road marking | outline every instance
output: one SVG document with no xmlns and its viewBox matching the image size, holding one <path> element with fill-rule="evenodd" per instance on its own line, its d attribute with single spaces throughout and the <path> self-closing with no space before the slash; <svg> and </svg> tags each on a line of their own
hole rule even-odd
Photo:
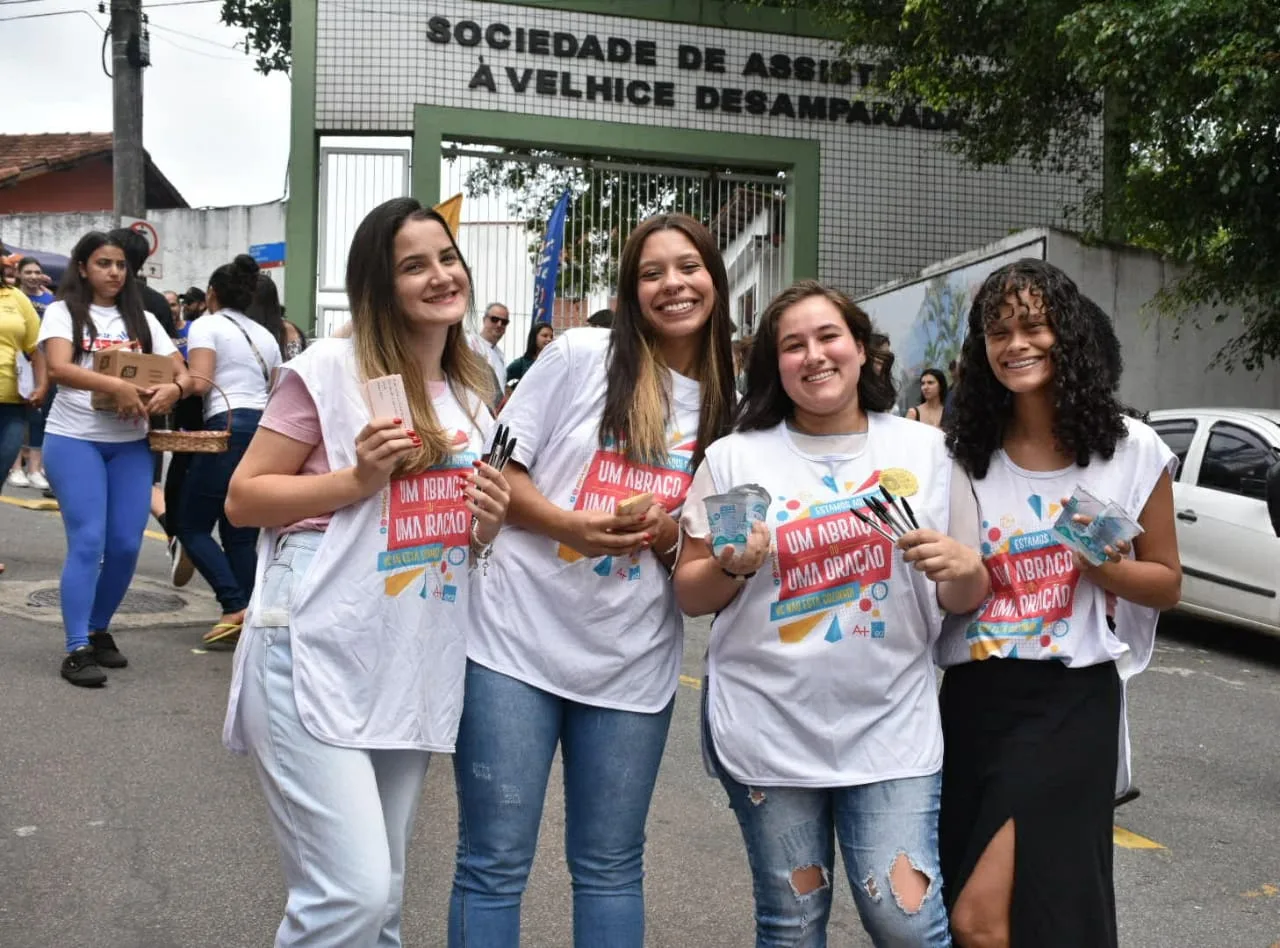
<svg viewBox="0 0 1280 948">
<path fill-rule="evenodd" d="M 1243 897 L 1250 899 L 1254 899 L 1263 897 L 1268 898 L 1274 898 L 1280 895 L 1280 887 L 1270 883 L 1264 883 L 1259 889 L 1242 893 Z"/>
<path fill-rule="evenodd" d="M 54 511 L 58 510 L 58 505 L 56 500 L 44 498 L 36 499 L 28 499 L 4 496 L 0 496 L 0 502 L 25 509 L 44 511 Z"/>
<path fill-rule="evenodd" d="M 151 530 L 144 530 L 144 536 L 151 539 L 167 542 L 168 537 L 163 533 Z"/>
<path fill-rule="evenodd" d="M 679 683 L 695 690 L 701 690 L 701 681 L 700 679 L 685 675 L 679 675 Z"/>
<path fill-rule="evenodd" d="M 1118 826 L 1113 826 L 1113 844 L 1122 848 L 1140 850 L 1161 850 L 1167 848 L 1158 843 Z"/>
</svg>

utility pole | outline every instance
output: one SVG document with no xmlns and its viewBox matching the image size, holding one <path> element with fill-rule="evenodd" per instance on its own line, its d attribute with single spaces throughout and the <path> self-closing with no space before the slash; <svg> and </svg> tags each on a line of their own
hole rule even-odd
<svg viewBox="0 0 1280 948">
<path fill-rule="evenodd" d="M 145 156 L 143 146 L 143 69 L 149 65 L 149 42 L 143 32 L 141 0 L 111 0 L 111 22 L 113 77 L 113 173 L 114 213 L 118 224 L 121 216 L 146 218 L 145 182 Z"/>
</svg>

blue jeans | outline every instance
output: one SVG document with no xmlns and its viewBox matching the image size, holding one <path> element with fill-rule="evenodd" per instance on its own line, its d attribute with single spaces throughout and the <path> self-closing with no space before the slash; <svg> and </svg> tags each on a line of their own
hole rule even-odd
<svg viewBox="0 0 1280 948">
<path fill-rule="evenodd" d="M 27 426 L 27 407 L 25 403 L 5 403 L 0 403 L 0 477 L 6 477 L 22 449 Z"/>
<path fill-rule="evenodd" d="M 120 443 L 95 442 L 48 433 L 45 439 L 44 460 L 47 476 L 57 496 L 66 535 L 67 553 L 61 575 L 60 598 L 68 651 L 87 644 L 89 631 L 106 631 L 133 578 L 149 513 L 152 458 L 146 439 Z"/>
<path fill-rule="evenodd" d="M 862 923 L 877 948 L 944 948 L 951 945 L 948 920 L 943 901 L 938 850 L 938 826 L 941 774 L 832 789 L 759 788 L 742 785 L 716 766 L 741 828 L 753 877 L 758 948 L 826 948 L 826 929 L 831 907 L 835 838 L 839 843 L 846 873 Z M 904 854 L 910 865 L 930 879 L 924 902 L 913 913 L 903 907 L 889 877 L 895 862 Z M 815 866 L 821 871 L 821 884 L 811 891 L 799 892 L 793 880 L 793 872 Z"/>
<path fill-rule="evenodd" d="M 236 613 L 246 608 L 254 587 L 259 529 L 233 526 L 225 517 L 224 506 L 231 476 L 253 437 L 262 412 L 236 408 L 231 414 L 232 422 L 228 449 L 224 453 L 192 455 L 179 499 L 173 530 L 195 567 L 213 590 L 224 614 Z M 227 413 L 220 413 L 205 421 L 205 430 L 225 429 Z M 217 525 L 221 545 L 213 539 L 212 530 Z"/>
<path fill-rule="evenodd" d="M 646 820 L 675 702 L 653 715 L 594 707 L 567 700 L 468 661 L 465 698 L 454 763 L 459 809 L 457 861 L 449 915 L 448 948 L 514 948 L 519 944 L 521 900 L 534 857 L 550 769 L 557 745 L 562 747 L 566 807 L 565 849 L 572 880 L 575 948 L 641 948 L 644 942 L 643 861 Z"/>
<path fill-rule="evenodd" d="M 327 744 L 313 738 L 299 719 L 293 688 L 293 666 L 289 626 L 251 627 L 237 647 L 246 650 L 239 713 L 245 739 L 265 795 L 288 889 L 286 912 L 276 934 L 276 948 L 394 948 L 401 945 L 401 914 L 405 859 L 430 755 L 424 751 L 351 749 Z M 303 579 L 323 536 L 318 531 L 283 536 L 277 543 L 274 558 L 265 571 L 260 605 L 264 615 L 271 611 L 288 610 L 293 589 Z"/>
</svg>

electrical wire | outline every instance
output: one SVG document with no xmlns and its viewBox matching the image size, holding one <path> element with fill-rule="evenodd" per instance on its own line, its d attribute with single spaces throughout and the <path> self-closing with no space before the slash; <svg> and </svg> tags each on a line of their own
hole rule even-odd
<svg viewBox="0 0 1280 948">
<path fill-rule="evenodd" d="M 215 60 L 231 62 L 238 62 L 253 65 L 252 61 L 247 56 L 241 57 L 227 57 L 182 45 L 162 35 L 158 35 L 154 38 L 183 51 L 195 55 Z"/>
<path fill-rule="evenodd" d="M 0 22 L 4 22 L 42 18 L 74 14 L 82 14 L 89 17 L 100 29 L 102 28 L 87 10 L 80 9 L 73 10 L 65 10 L 42 13 L 26 14 L 9 17 L 0 17 Z"/>
<path fill-rule="evenodd" d="M 152 22 L 148 22 L 149 29 L 158 30 L 201 42 L 215 47 L 224 50 L 238 51 L 238 47 L 210 40 L 192 33 L 187 32 Z"/>
<path fill-rule="evenodd" d="M 101 48 L 100 57 L 102 68 L 105 75 L 110 79 L 114 79 L 113 73 L 108 69 L 106 55 L 107 45 L 111 35 L 111 29 L 109 27 L 103 30 L 103 43 Z"/>
<path fill-rule="evenodd" d="M 166 7 L 185 6 L 216 2 L 222 2 L 222 0 L 166 0 L 166 2 L 150 3 L 142 7 L 143 10 Z"/>
</svg>

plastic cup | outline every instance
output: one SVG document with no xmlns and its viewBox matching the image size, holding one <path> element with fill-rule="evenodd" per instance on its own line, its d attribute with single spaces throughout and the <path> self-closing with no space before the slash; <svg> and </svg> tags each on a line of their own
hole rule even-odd
<svg viewBox="0 0 1280 948">
<path fill-rule="evenodd" d="M 711 545 L 713 553 L 717 554 L 728 544 L 740 549 L 747 543 L 753 523 L 765 522 L 772 498 L 768 491 L 758 485 L 748 484 L 734 488 L 723 494 L 708 496 L 704 501 L 711 533 Z"/>
<path fill-rule="evenodd" d="M 1114 550 L 1120 542 L 1128 542 L 1144 531 L 1119 504 L 1101 499 L 1078 486 L 1055 520 L 1054 529 L 1064 544 L 1076 551 L 1093 565 L 1099 565 L 1107 559 L 1105 548 L 1110 547 Z M 1082 524 L 1073 520 L 1076 515 L 1091 517 L 1091 523 Z"/>
</svg>

